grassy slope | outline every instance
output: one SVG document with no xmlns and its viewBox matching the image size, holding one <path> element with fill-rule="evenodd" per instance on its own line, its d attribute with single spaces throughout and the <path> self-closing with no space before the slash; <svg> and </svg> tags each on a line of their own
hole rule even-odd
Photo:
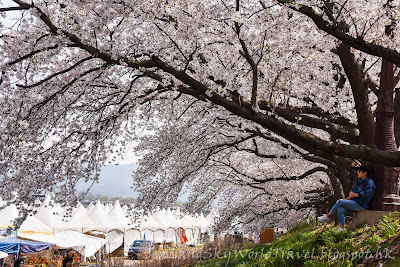
<svg viewBox="0 0 400 267">
<path fill-rule="evenodd" d="M 356 266 L 360 264 L 363 266 L 375 266 L 379 262 L 384 262 L 386 266 L 400 266 L 400 231 L 399 227 L 400 223 L 400 213 L 390 217 L 386 217 L 376 225 L 365 225 L 361 226 L 356 229 L 337 233 L 336 228 L 333 224 L 323 225 L 317 222 L 312 222 L 308 224 L 304 222 L 300 224 L 272 244 L 268 245 L 256 245 L 250 249 L 244 250 L 233 250 L 227 251 L 224 255 L 197 266 L 289 266 Z"/>
</svg>

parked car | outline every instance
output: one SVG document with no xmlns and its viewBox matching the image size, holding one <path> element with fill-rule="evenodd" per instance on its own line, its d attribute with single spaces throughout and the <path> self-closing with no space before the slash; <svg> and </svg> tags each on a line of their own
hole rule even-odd
<svg viewBox="0 0 400 267">
<path fill-rule="evenodd" d="M 154 248 L 152 241 L 146 240 L 135 240 L 130 247 L 128 253 L 128 258 L 131 259 L 137 259 L 140 257 L 149 257 L 152 255 Z"/>
</svg>

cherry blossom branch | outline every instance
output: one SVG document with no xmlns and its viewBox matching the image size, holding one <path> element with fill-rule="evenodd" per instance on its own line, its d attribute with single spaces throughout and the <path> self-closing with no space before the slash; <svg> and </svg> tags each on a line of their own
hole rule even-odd
<svg viewBox="0 0 400 267">
<path fill-rule="evenodd" d="M 39 53 L 47 51 L 56 49 L 60 47 L 59 45 L 56 45 L 52 46 L 46 47 L 39 49 L 35 50 L 27 54 L 16 59 L 6 63 L 6 64 L 10 66 L 20 62 L 26 59 L 30 58 L 35 55 Z M 73 47 L 71 46 L 66 46 L 69 47 Z"/>
<path fill-rule="evenodd" d="M 6 7 L 0 8 L 0 12 L 14 11 L 25 10 L 29 9 L 33 6 L 20 6 L 16 7 Z"/>
<path fill-rule="evenodd" d="M 308 150 L 312 147 L 326 153 L 330 153 L 345 157 L 362 159 L 384 164 L 396 166 L 400 165 L 400 154 L 397 152 L 389 152 L 381 151 L 373 147 L 354 145 L 350 145 L 324 140 L 316 136 L 298 129 L 294 126 L 280 120 L 273 115 L 265 114 L 253 110 L 252 105 L 242 100 L 240 104 L 226 98 L 214 92 L 204 84 L 185 73 L 164 62 L 154 54 L 149 60 L 138 61 L 134 61 L 124 57 L 113 58 L 110 54 L 101 51 L 85 43 L 77 36 L 64 30 L 58 29 L 45 14 L 38 9 L 40 17 L 46 24 L 52 33 L 58 35 L 65 36 L 78 47 L 88 52 L 93 56 L 103 60 L 109 64 L 118 65 L 126 65 L 129 67 L 137 69 L 142 68 L 157 68 L 174 77 L 187 86 L 179 86 L 180 92 L 187 94 L 204 101 L 209 101 L 224 108 L 234 114 L 240 117 L 254 122 L 265 128 L 270 130 L 302 148 Z"/>
<path fill-rule="evenodd" d="M 277 107 L 273 109 L 267 105 L 265 101 L 260 105 L 260 109 L 262 109 L 271 112 L 295 124 L 307 126 L 313 128 L 317 128 L 326 131 L 335 137 L 354 144 L 360 143 L 358 133 L 355 127 L 343 127 L 326 120 L 308 116 L 303 113 L 299 112 L 293 112 L 294 109 L 283 107 Z"/>
<path fill-rule="evenodd" d="M 33 84 L 27 85 L 17 84 L 17 86 L 21 87 L 26 89 L 38 86 L 46 82 L 55 77 L 68 72 L 74 69 L 83 63 L 93 58 L 90 56 L 77 61 L 76 63 L 69 67 L 53 74 Z"/>
<path fill-rule="evenodd" d="M 323 172 L 327 173 L 329 171 L 325 168 L 321 167 L 316 167 L 307 171 L 304 173 L 300 175 L 294 176 L 289 176 L 291 177 L 285 176 L 275 177 L 262 179 L 256 178 L 246 174 L 240 171 L 231 164 L 225 163 L 227 162 L 218 161 L 218 162 L 226 167 L 230 168 L 232 170 L 237 174 L 251 180 L 256 184 L 262 184 L 273 181 L 295 181 L 307 178 L 311 175 L 317 172 Z"/>
<path fill-rule="evenodd" d="M 77 77 L 72 79 L 65 85 L 59 90 L 55 92 L 42 101 L 32 106 L 27 113 L 28 114 L 24 117 L 27 118 L 28 118 L 33 111 L 36 110 L 37 110 L 44 106 L 58 95 L 62 94 L 63 93 L 72 85 L 81 78 L 89 74 L 98 71 L 108 65 L 106 64 L 103 65 L 103 66 L 92 68 L 83 72 Z"/>
<path fill-rule="evenodd" d="M 251 102 L 251 106 L 254 108 L 256 104 L 257 98 L 258 75 L 258 70 L 257 65 L 250 54 L 247 46 L 243 39 L 240 36 L 240 27 L 238 22 L 234 22 L 235 28 L 235 30 L 243 51 L 239 51 L 249 64 L 252 70 L 252 83 Z M 236 10 L 238 13 L 239 9 L 239 0 L 237 0 L 236 3 Z"/>
<path fill-rule="evenodd" d="M 375 56 L 384 58 L 392 62 L 396 65 L 400 67 L 400 53 L 395 50 L 372 43 L 365 41 L 360 35 L 356 38 L 351 36 L 343 31 L 338 25 L 332 24 L 327 21 L 319 14 L 314 11 L 313 8 L 308 6 L 297 3 L 295 5 L 290 3 L 294 1 L 281 0 L 277 0 L 282 4 L 293 10 L 305 15 L 312 19 L 318 28 L 327 33 L 335 37 L 344 43 L 356 49 Z"/>
</svg>

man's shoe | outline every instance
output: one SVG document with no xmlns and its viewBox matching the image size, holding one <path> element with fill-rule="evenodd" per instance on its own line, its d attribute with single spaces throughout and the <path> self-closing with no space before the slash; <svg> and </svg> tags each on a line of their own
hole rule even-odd
<svg viewBox="0 0 400 267">
<path fill-rule="evenodd" d="M 347 231 L 345 230 L 347 229 L 339 227 L 337 230 L 338 234 L 339 233 L 343 231 Z"/>
<path fill-rule="evenodd" d="M 317 217 L 318 221 L 323 223 L 327 223 L 330 222 L 330 218 L 328 218 L 326 214 L 322 214 L 324 215 Z"/>
</svg>

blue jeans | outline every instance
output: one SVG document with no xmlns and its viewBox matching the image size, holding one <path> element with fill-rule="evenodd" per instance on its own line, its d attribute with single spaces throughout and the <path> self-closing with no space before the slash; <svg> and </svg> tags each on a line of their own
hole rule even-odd
<svg viewBox="0 0 400 267">
<path fill-rule="evenodd" d="M 364 210 L 366 209 L 353 200 L 339 199 L 341 200 L 337 200 L 336 204 L 334 205 L 330 211 L 331 213 L 335 214 L 337 213 L 338 220 L 340 225 L 344 225 L 345 223 L 345 215 L 351 213 L 349 212 L 356 211 Z"/>
</svg>

